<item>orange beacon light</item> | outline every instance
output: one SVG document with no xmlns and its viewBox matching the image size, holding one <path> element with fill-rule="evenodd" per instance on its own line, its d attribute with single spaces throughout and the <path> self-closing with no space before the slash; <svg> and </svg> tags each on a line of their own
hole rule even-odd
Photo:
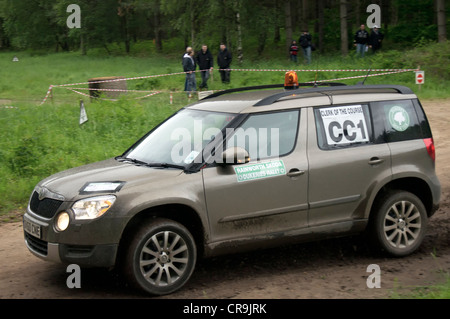
<svg viewBox="0 0 450 319">
<path fill-rule="evenodd" d="M 299 87 L 298 82 L 298 77 L 296 72 L 294 71 L 289 71 L 285 73 L 285 79 L 284 88 L 287 90 L 297 89 Z"/>
</svg>

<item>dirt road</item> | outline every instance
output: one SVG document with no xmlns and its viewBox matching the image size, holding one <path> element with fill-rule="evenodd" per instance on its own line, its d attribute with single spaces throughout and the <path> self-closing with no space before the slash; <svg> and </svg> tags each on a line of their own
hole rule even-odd
<svg viewBox="0 0 450 319">
<path fill-rule="evenodd" d="M 217 299 L 234 298 L 253 299 L 258 298 L 289 299 L 318 298 L 384 298 L 405 293 L 430 284 L 443 282 L 445 278 L 444 273 L 450 273 L 450 128 L 448 124 L 450 117 L 450 100 L 423 101 L 423 103 L 432 127 L 437 151 L 437 170 L 442 186 L 442 198 L 441 207 L 430 221 L 428 233 L 420 250 L 411 256 L 401 259 L 377 257 L 370 253 L 359 237 L 331 240 L 279 248 L 260 252 L 228 256 L 200 261 L 190 282 L 180 291 L 160 299 Z M 81 288 L 68 289 L 66 282 L 69 274 L 64 266 L 44 262 L 30 254 L 24 245 L 22 227 L 21 223 L 0 224 L 0 299 L 47 298 L 53 299 L 68 298 L 82 299 L 101 298 L 142 298 L 146 296 L 127 287 L 120 279 L 114 271 L 83 269 L 81 275 Z M 378 264 L 381 272 L 381 288 L 368 288 L 367 281 L 372 272 L 367 272 L 367 267 L 372 264 Z"/>
</svg>

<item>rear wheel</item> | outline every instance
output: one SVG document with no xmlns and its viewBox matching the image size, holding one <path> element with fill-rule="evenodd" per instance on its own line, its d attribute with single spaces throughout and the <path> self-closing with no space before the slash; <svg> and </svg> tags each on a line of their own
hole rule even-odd
<svg viewBox="0 0 450 319">
<path fill-rule="evenodd" d="M 372 240 L 376 247 L 389 254 L 397 257 L 409 255 L 415 251 L 422 243 L 427 227 L 427 215 L 425 207 L 419 198 L 413 194 L 405 191 L 392 191 L 383 196 L 378 202 L 374 212 L 369 229 Z"/>
<path fill-rule="evenodd" d="M 124 266 L 125 273 L 129 280 L 136 286 L 153 295 L 163 295 L 171 293 L 181 288 L 188 281 L 194 270 L 196 261 L 196 248 L 194 239 L 188 230 L 182 225 L 176 222 L 165 219 L 155 219 L 155 220 L 141 227 L 132 239 L 125 255 Z"/>
</svg>

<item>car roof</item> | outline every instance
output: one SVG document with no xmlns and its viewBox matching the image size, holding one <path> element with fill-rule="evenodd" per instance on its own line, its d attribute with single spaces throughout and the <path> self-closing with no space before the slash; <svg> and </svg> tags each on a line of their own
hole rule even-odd
<svg viewBox="0 0 450 319">
<path fill-rule="evenodd" d="M 249 113 L 270 111 L 315 106 L 325 106 L 345 104 L 366 103 L 376 101 L 410 99 L 417 98 L 413 91 L 405 86 L 391 85 L 358 85 L 349 86 L 318 87 L 308 88 L 301 88 L 293 90 L 279 89 L 263 89 L 267 86 L 255 87 L 228 90 L 219 92 L 210 97 L 205 98 L 188 106 L 189 109 L 233 113 Z"/>
</svg>

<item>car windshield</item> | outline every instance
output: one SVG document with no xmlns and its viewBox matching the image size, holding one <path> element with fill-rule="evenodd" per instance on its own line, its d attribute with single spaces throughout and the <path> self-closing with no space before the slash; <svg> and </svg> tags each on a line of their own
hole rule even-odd
<svg viewBox="0 0 450 319">
<path fill-rule="evenodd" d="M 171 167 L 177 167 L 182 168 L 192 163 L 203 150 L 208 143 L 228 125 L 234 118 L 235 114 L 184 109 L 173 116 L 164 122 L 120 158 L 139 164 L 152 166 Z"/>
</svg>

